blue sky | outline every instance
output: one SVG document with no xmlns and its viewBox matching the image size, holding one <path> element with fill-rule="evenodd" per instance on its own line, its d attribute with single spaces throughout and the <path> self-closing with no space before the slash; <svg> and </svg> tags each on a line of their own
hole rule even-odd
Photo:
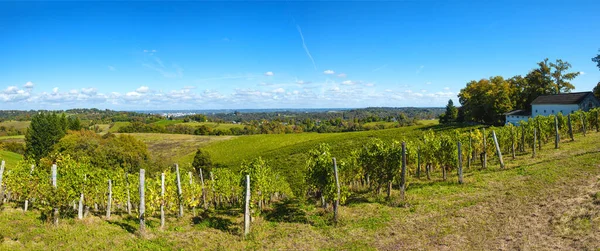
<svg viewBox="0 0 600 251">
<path fill-rule="evenodd" d="M 123 110 L 154 109 L 285 108 L 349 108 L 375 106 L 416 107 L 444 106 L 450 97 L 458 102 L 456 95 L 468 81 L 499 75 L 506 77 L 525 74 L 545 58 L 566 60 L 573 65 L 572 71 L 584 72 L 574 82 L 577 91 L 590 91 L 600 79 L 600 71 L 591 60 L 600 50 L 600 1 L 430 1 L 363 2 L 347 1 L 315 2 L 285 1 L 253 2 L 0 2 L 0 109 L 57 109 L 91 107 Z"/>
</svg>

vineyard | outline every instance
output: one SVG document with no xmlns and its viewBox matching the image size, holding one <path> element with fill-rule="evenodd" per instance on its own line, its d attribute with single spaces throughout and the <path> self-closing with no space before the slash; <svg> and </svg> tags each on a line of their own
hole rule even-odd
<svg viewBox="0 0 600 251">
<path fill-rule="evenodd" d="M 521 163 L 526 159 L 539 159 L 543 150 L 554 149 L 562 150 L 562 144 L 583 139 L 589 133 L 600 130 L 599 109 L 588 112 L 579 111 L 566 116 L 539 116 L 517 126 L 478 128 L 463 128 L 440 131 L 426 130 L 404 135 L 402 140 L 372 139 L 369 143 L 357 147 L 347 156 L 333 156 L 330 144 L 319 144 L 309 151 L 303 174 L 303 180 L 284 172 L 261 157 L 245 161 L 237 168 L 219 168 L 181 173 L 177 164 L 161 172 L 149 173 L 117 167 L 111 170 L 100 169 L 83 162 L 60 155 L 54 157 L 54 163 L 25 160 L 9 165 L 2 162 L 0 173 L 3 202 L 26 211 L 37 211 L 41 220 L 61 226 L 61 221 L 81 220 L 100 215 L 107 221 L 127 215 L 140 221 L 134 232 L 145 238 L 151 233 L 169 228 L 168 223 L 177 224 L 168 218 L 183 219 L 188 215 L 201 218 L 209 214 L 233 214 L 239 221 L 246 217 L 252 218 L 250 226 L 243 226 L 245 230 L 228 232 L 252 240 L 255 229 L 251 225 L 273 216 L 272 212 L 282 206 L 298 203 L 300 208 L 322 207 L 319 217 L 308 220 L 312 224 L 327 226 L 334 229 L 350 217 L 342 212 L 352 208 L 356 200 L 375 201 L 390 207 L 412 210 L 421 203 L 410 193 L 424 184 L 435 188 L 435 184 L 457 183 L 464 188 L 476 182 L 472 177 L 477 172 L 484 174 L 514 167 L 510 162 Z M 293 222 L 300 209 L 281 212 L 277 217 Z M 160 219 L 158 224 L 151 223 L 147 229 L 145 219 Z"/>
</svg>

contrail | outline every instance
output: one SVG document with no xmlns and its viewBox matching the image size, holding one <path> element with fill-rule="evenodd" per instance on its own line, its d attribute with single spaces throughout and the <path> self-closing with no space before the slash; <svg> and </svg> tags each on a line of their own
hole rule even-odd
<svg viewBox="0 0 600 251">
<path fill-rule="evenodd" d="M 305 43 L 305 41 L 299 25 L 295 25 L 297 26 L 297 29 L 300 35 L 302 40 L 302 44 L 305 51 L 307 55 L 310 59 L 311 60 L 315 70 L 317 70 L 317 68 L 314 60 L 310 53 L 310 52 Z"/>
</svg>

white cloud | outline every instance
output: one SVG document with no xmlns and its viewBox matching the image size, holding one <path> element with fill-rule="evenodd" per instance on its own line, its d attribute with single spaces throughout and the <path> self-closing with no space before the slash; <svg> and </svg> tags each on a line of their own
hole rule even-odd
<svg viewBox="0 0 600 251">
<path fill-rule="evenodd" d="M 376 72 L 382 69 L 383 69 L 389 65 L 386 64 L 384 65 L 383 65 L 373 70 L 372 71 L 372 72 Z"/>
<path fill-rule="evenodd" d="M 52 90 L 53 93 L 58 93 L 59 88 L 58 87 L 54 87 Z"/>
<path fill-rule="evenodd" d="M 147 93 L 149 91 L 149 87 L 147 86 L 141 86 L 135 90 L 137 91 L 135 92 L 140 93 Z"/>
<path fill-rule="evenodd" d="M 431 85 L 431 82 L 426 82 L 426 85 Z"/>
<path fill-rule="evenodd" d="M 442 88 L 447 91 L 450 90 L 450 89 L 451 88 L 447 87 Z"/>
<path fill-rule="evenodd" d="M 272 76 L 275 74 L 273 72 L 269 71 L 263 74 L 266 76 Z"/>
<path fill-rule="evenodd" d="M 278 88 L 272 91 L 274 93 L 285 93 L 285 90 L 282 88 Z"/>
<path fill-rule="evenodd" d="M 376 84 L 372 83 L 366 83 L 365 86 L 370 87 L 372 87 Z"/>
<path fill-rule="evenodd" d="M 578 73 L 581 75 L 585 75 L 585 72 L 581 71 Z"/>
<path fill-rule="evenodd" d="M 341 73 L 336 76 L 342 78 L 348 77 L 347 76 L 347 74 L 343 73 Z"/>
<path fill-rule="evenodd" d="M 19 91 L 18 87 L 14 86 L 11 86 L 7 87 L 4 91 L 5 94 L 15 94 Z"/>
<path fill-rule="evenodd" d="M 34 87 L 34 83 L 30 81 L 28 81 L 23 87 L 27 89 L 32 89 Z"/>
<path fill-rule="evenodd" d="M 325 70 L 323 73 L 329 75 L 334 74 L 336 73 L 332 70 Z"/>
</svg>

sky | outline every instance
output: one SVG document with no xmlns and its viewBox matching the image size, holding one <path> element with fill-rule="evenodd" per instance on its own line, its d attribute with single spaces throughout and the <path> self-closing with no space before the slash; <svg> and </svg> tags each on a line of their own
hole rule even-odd
<svg viewBox="0 0 600 251">
<path fill-rule="evenodd" d="M 457 93 L 470 81 L 498 75 L 508 78 L 526 74 L 545 58 L 565 60 L 572 64 L 572 71 L 582 72 L 573 82 L 577 91 L 590 91 L 600 80 L 600 71 L 590 59 L 600 53 L 600 1 L 525 1 L 426 0 L 422 1 L 305 1 L 162 2 L 158 1 L 108 2 L 22 2 L 0 1 L 0 109 L 48 109 L 93 108 L 121 110 L 176 109 L 322 108 L 401 107 L 442 107 L 451 99 L 458 105 Z"/>
</svg>

